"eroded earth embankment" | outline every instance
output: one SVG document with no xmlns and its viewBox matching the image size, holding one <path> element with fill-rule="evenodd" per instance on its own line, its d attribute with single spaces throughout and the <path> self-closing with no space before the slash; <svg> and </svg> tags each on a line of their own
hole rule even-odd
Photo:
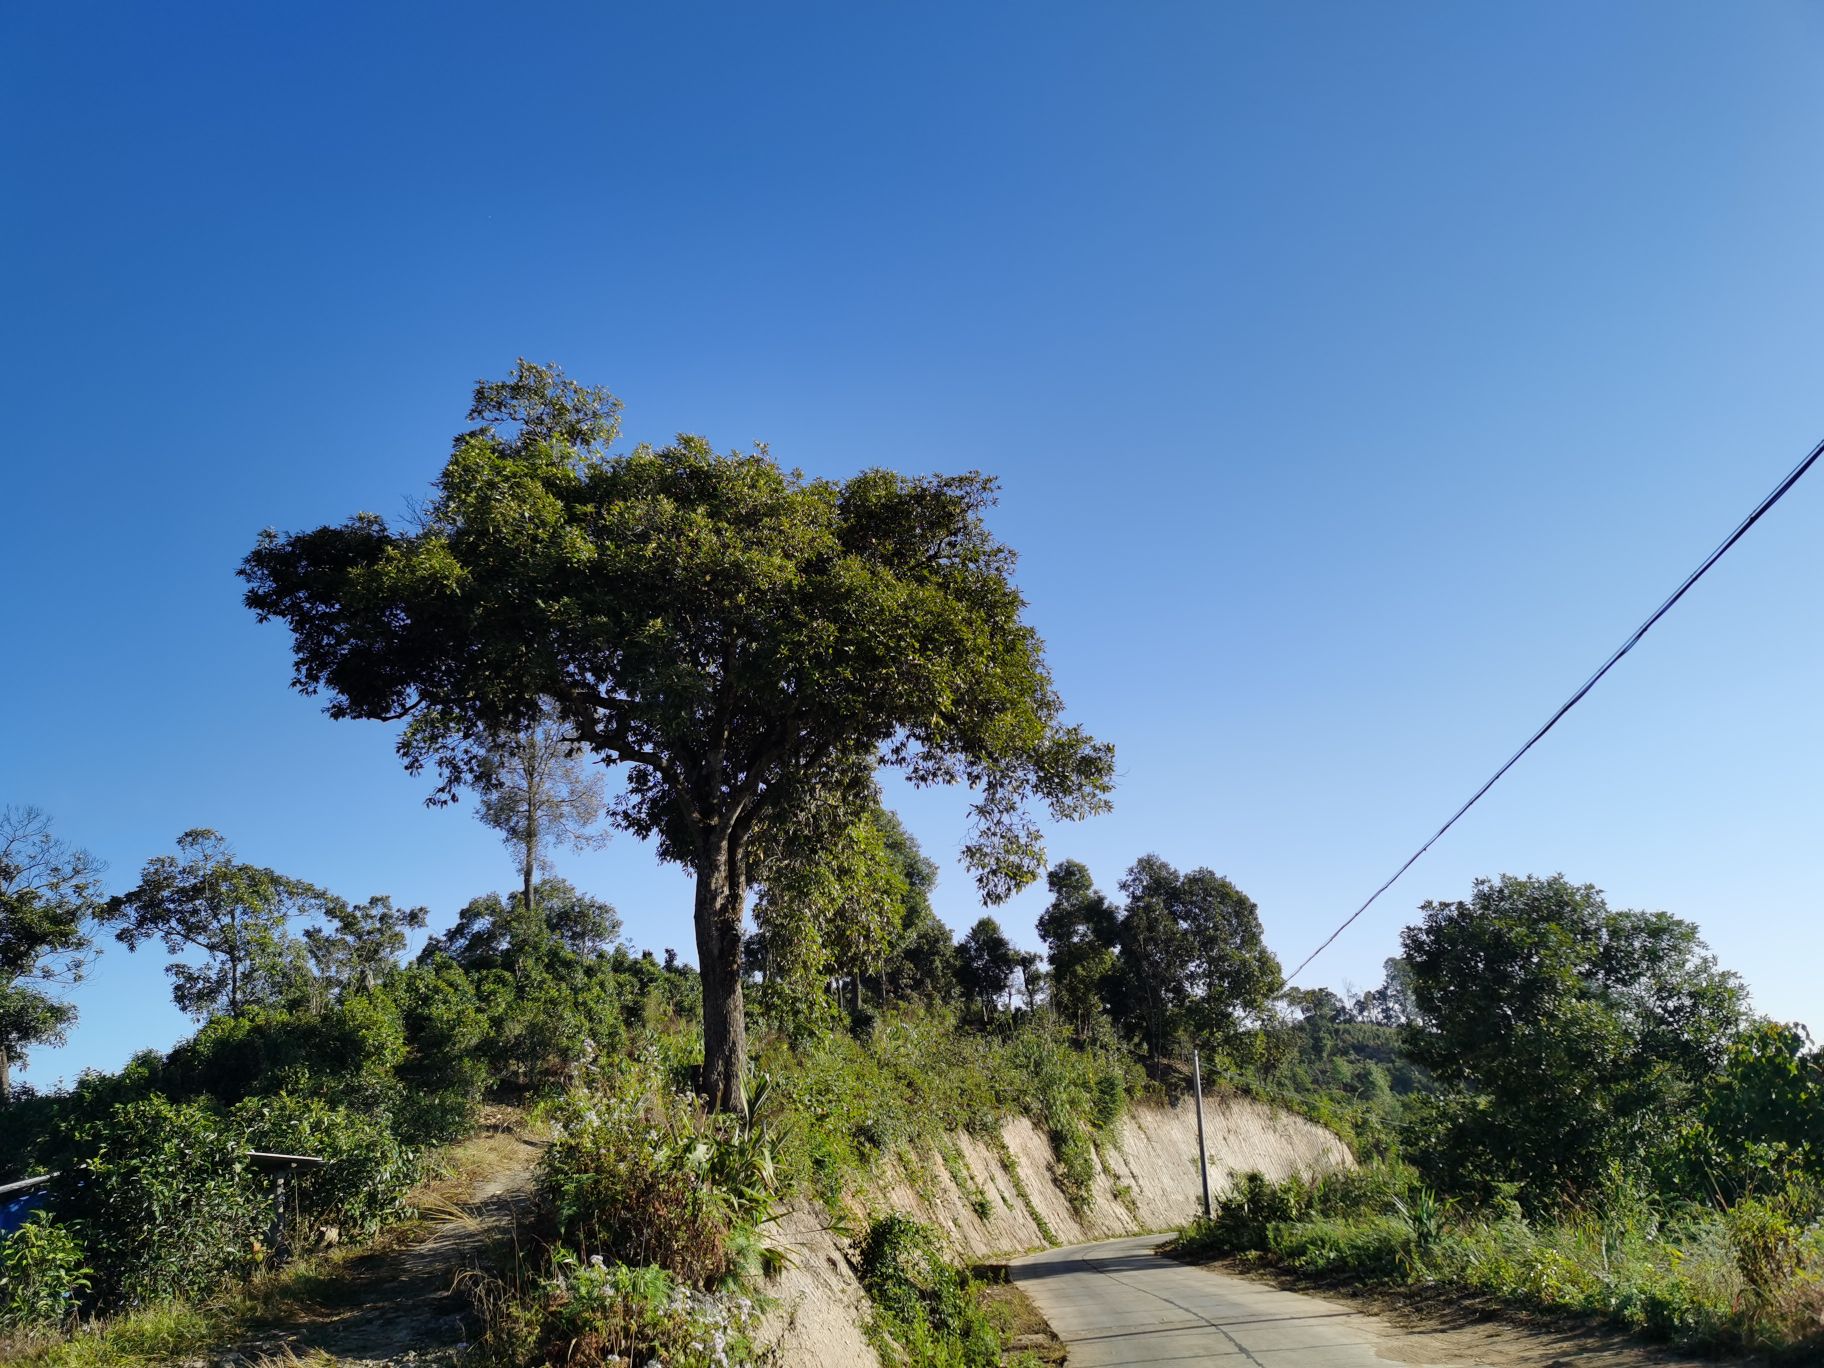
<svg viewBox="0 0 1824 1368">
<path fill-rule="evenodd" d="M 1052 1146 L 1041 1129 L 1022 1117 L 1003 1124 L 999 1143 L 965 1134 L 954 1137 L 952 1154 L 927 1153 L 917 1165 L 899 1164 L 851 1200 L 855 1221 L 894 1210 L 927 1221 L 945 1234 L 958 1258 L 977 1259 L 1179 1226 L 1194 1213 L 1200 1200 L 1195 1111 L 1187 1101 L 1176 1106 L 1139 1108 L 1118 1126 L 1113 1143 L 1100 1146 L 1091 1204 L 1078 1212 L 1055 1179 Z M 863 1333 L 868 1307 L 850 1259 L 850 1244 L 821 1207 L 800 1205 L 787 1212 L 776 1225 L 772 1239 L 789 1250 L 792 1265 L 768 1290 L 779 1302 L 768 1329 L 781 1345 L 783 1362 L 815 1368 L 859 1368 L 879 1362 Z M 1205 1123 L 1213 1189 L 1220 1190 L 1234 1174 L 1257 1169 L 1274 1179 L 1350 1165 L 1354 1160 L 1340 1138 L 1315 1123 L 1245 1097 L 1205 1100 Z"/>
</svg>

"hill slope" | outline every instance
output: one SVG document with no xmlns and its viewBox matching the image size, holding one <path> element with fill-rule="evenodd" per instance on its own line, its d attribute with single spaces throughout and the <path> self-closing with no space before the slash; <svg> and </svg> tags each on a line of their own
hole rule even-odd
<svg viewBox="0 0 1824 1368">
<path fill-rule="evenodd" d="M 1119 1124 L 1114 1145 L 1100 1150 L 1092 1204 L 1079 1213 L 1054 1178 L 1052 1147 L 1042 1131 L 1024 1117 L 1003 1124 L 997 1142 L 965 1134 L 952 1137 L 952 1154 L 928 1153 L 851 1198 L 856 1217 L 896 1211 L 927 1221 L 944 1233 L 961 1259 L 981 1259 L 1055 1245 L 1175 1227 L 1193 1215 L 1200 1200 L 1195 1112 L 1190 1103 L 1138 1109 Z M 768 1291 L 780 1301 L 768 1324 L 787 1362 L 812 1368 L 858 1368 L 879 1362 L 863 1333 L 869 1307 L 850 1260 L 847 1243 L 823 1210 L 798 1206 L 778 1222 L 775 1239 L 790 1251 L 792 1264 Z M 1240 1097 L 1206 1100 L 1205 1117 L 1212 1188 L 1219 1191 L 1235 1173 L 1256 1169 L 1276 1178 L 1351 1165 L 1354 1158 L 1336 1135 L 1301 1117 Z"/>
</svg>

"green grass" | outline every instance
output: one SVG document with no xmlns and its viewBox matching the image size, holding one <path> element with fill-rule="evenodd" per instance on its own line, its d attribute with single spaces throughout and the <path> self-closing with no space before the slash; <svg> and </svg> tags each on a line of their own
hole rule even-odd
<svg viewBox="0 0 1824 1368">
<path fill-rule="evenodd" d="M 759 1050 L 759 1066 L 773 1082 L 774 1104 L 768 1119 L 780 1136 L 778 1162 L 786 1183 L 813 1193 L 836 1215 L 853 1183 L 875 1175 L 883 1157 L 897 1153 L 938 1154 L 979 1214 L 988 1203 L 978 1183 L 958 1177 L 959 1162 L 944 1150 L 954 1132 L 969 1132 L 995 1144 L 1005 1120 L 1028 1116 L 1045 1128 L 1057 1158 L 1054 1175 L 1076 1208 L 1086 1211 L 1093 1202 L 1099 1144 L 1146 1084 L 1133 1062 L 1113 1053 L 1077 1049 L 1057 1029 L 1028 1025 L 1002 1035 L 959 1030 L 947 1013 L 893 1013 L 880 1018 L 865 1041 L 837 1032 L 794 1046 L 782 1038 L 769 1041 Z"/>
<path fill-rule="evenodd" d="M 1530 1311 L 1580 1314 L 1689 1347 L 1811 1357 L 1824 1347 L 1824 1224 L 1744 1203 L 1730 1213 L 1688 1204 L 1664 1212 L 1636 1202 L 1529 1223 L 1517 1213 L 1459 1212 L 1436 1200 L 1399 1171 L 1372 1170 L 1313 1182 L 1269 1183 L 1251 1174 L 1219 1205 L 1213 1221 L 1199 1220 L 1181 1234 L 1175 1251 L 1190 1259 L 1235 1253 L 1304 1274 L 1383 1286 L 1425 1286 L 1482 1294 Z"/>
<path fill-rule="evenodd" d="M 67 1337 L 41 1336 L 17 1339 L 0 1347 L 0 1357 L 25 1368 L 100 1368 L 104 1365 L 129 1365 L 170 1361 L 200 1354 L 229 1340 L 238 1324 L 230 1306 L 161 1303 L 85 1326 Z"/>
</svg>

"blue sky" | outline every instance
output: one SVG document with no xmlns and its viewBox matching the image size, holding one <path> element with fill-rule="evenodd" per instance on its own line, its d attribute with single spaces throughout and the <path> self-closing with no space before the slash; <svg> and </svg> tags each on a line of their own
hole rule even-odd
<svg viewBox="0 0 1824 1368">
<path fill-rule="evenodd" d="M 0 572 L 0 801 L 36 803 L 126 885 L 186 827 L 214 825 L 247 857 L 358 897 L 383 890 L 449 919 L 468 896 L 513 883 L 509 858 L 466 809 L 427 810 L 380 724 L 332 723 L 288 688 L 287 636 L 242 609 L 233 569 L 259 532 L 400 509 L 436 475 L 473 383 L 528 355 L 617 390 L 633 440 L 698 430 L 725 448 L 761 439 L 806 471 L 989 469 L 1006 482 L 995 528 L 1022 552 L 1021 577 L 1073 716 L 1119 747 L 1116 811 L 1054 835 L 1053 856 L 1083 858 L 1107 888 L 1143 852 L 1228 873 L 1259 902 L 1271 945 L 1295 963 L 1470 792 L 1821 434 L 1824 291 L 1824 11 L 1812 5 L 1037 4 L 988 6 L 6 6 L 0 14 L 0 387 L 8 427 Z M 1819 1024 L 1824 475 L 1800 488 L 1518 769 L 1315 966 L 1307 981 L 1370 986 L 1421 899 L 1461 897 L 1476 874 L 1564 871 L 1627 904 L 1690 916 L 1771 1015 Z M 155 953 L 112 947 L 76 998 L 83 1018 L 68 1047 L 31 1057 L 40 1086 L 182 1035 Z M 689 948 L 687 878 L 626 836 L 563 871 L 620 907 L 638 944 Z M 956 862 L 962 799 L 893 792 L 943 874 L 939 911 L 961 928 L 981 910 Z M 1028 944 L 1040 888 L 1000 912 Z"/>
</svg>

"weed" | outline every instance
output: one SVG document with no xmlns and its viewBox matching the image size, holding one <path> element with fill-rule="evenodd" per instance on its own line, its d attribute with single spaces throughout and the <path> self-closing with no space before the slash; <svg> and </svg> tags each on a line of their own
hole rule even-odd
<svg viewBox="0 0 1824 1368">
<path fill-rule="evenodd" d="M 860 1262 L 863 1285 L 874 1307 L 869 1333 L 884 1362 L 904 1368 L 999 1368 L 1002 1356 L 1002 1339 L 987 1315 L 974 1280 L 947 1261 L 930 1226 L 902 1216 L 888 1215 L 872 1223 L 862 1244 Z"/>
</svg>

